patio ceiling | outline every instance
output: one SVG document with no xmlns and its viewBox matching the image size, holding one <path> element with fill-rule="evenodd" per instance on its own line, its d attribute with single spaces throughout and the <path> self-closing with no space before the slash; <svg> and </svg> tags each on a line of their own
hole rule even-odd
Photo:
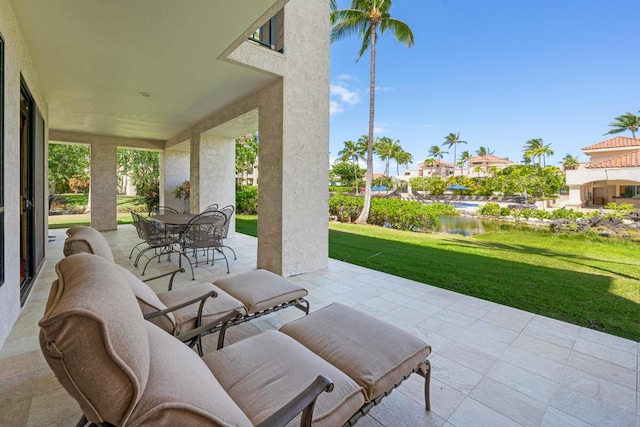
<svg viewBox="0 0 640 427">
<path fill-rule="evenodd" d="M 219 109 L 274 81 L 276 77 L 262 72 L 222 61 L 219 56 L 235 42 L 243 39 L 276 12 L 286 0 L 191 0 L 187 2 L 167 0 L 105 1 L 97 0 L 10 0 L 44 91 L 49 110 L 49 129 L 123 137 L 166 140 Z"/>
</svg>

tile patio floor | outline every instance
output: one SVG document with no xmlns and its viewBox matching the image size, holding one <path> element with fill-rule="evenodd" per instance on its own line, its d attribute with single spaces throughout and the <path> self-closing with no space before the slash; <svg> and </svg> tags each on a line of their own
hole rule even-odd
<svg viewBox="0 0 640 427">
<path fill-rule="evenodd" d="M 625 426 L 640 427 L 640 347 L 638 343 L 485 301 L 330 259 L 328 269 L 291 278 L 308 289 L 311 307 L 314 311 L 336 300 L 373 314 L 422 338 L 432 345 L 432 412 L 426 413 L 423 408 L 422 378 L 414 374 L 366 417 L 358 421 L 358 426 Z M 53 230 L 49 233 L 57 238 L 49 244 L 48 258 L 23 311 L 8 340 L 0 352 L 0 426 L 74 426 L 80 416 L 79 407 L 59 385 L 40 353 L 37 322 L 42 316 L 51 283 L 55 278 L 54 265 L 62 256 L 63 230 Z M 229 342 L 270 329 L 301 316 L 301 311 L 291 308 L 230 329 L 226 335 Z M 256 239 L 241 234 L 229 241 L 238 254 L 238 261 L 230 260 L 231 275 L 252 270 L 256 263 Z M 104 233 L 110 242 L 117 262 L 136 271 L 126 257 L 137 238 L 132 226 L 120 226 L 118 231 Z M 221 264 L 196 268 L 196 282 L 211 281 L 226 274 Z M 171 269 L 172 263 L 150 264 L 154 271 Z M 192 282 L 182 273 L 176 286 L 188 286 Z M 215 343 L 215 336 L 206 337 L 208 347 Z"/>
</svg>

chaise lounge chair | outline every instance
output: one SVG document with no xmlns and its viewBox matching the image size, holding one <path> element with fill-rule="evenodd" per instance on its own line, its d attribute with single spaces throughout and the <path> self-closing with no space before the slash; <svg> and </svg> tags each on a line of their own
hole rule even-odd
<svg viewBox="0 0 640 427">
<path fill-rule="evenodd" d="M 76 254 L 61 260 L 56 267 L 58 278 L 53 283 L 44 316 L 40 322 L 40 345 L 46 361 L 67 392 L 78 402 L 86 420 L 97 425 L 160 426 L 186 425 L 209 426 L 285 426 L 300 413 L 300 425 L 322 427 L 351 425 L 414 371 L 425 376 L 425 407 L 429 409 L 429 346 L 411 334 L 351 308 L 336 304 L 317 311 L 276 331 L 267 331 L 245 339 L 202 357 L 149 322 L 143 320 L 134 295 L 121 272 L 113 263 L 92 254 Z"/>
<path fill-rule="evenodd" d="M 190 285 L 180 289 L 173 289 L 173 281 L 176 273 L 184 270 L 178 270 L 142 281 L 132 273 L 123 267 L 115 264 L 123 275 L 134 292 L 144 316 L 149 320 L 171 334 L 197 348 L 202 354 L 201 337 L 209 333 L 220 332 L 218 338 L 218 349 L 223 346 L 227 328 L 292 306 L 308 314 L 310 305 L 305 298 L 308 293 L 306 289 L 269 271 L 260 269 L 216 281 L 215 285 L 210 283 Z M 65 241 L 63 252 L 67 256 L 80 253 L 95 254 L 114 264 L 113 254 L 104 236 L 98 231 L 90 227 L 77 227 Z M 145 282 L 171 274 L 168 290 L 156 294 Z"/>
</svg>

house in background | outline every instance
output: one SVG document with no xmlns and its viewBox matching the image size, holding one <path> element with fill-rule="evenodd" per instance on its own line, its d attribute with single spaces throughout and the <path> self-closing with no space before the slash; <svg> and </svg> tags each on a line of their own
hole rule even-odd
<svg viewBox="0 0 640 427">
<path fill-rule="evenodd" d="M 260 131 L 260 210 L 256 267 L 289 276 L 328 267 L 327 164 L 329 160 L 329 3 L 325 0 L 194 0 L 183 2 L 140 0 L 133 2 L 0 0 L 0 257 L 0 348 L 8 337 L 47 255 L 47 172 L 48 142 L 89 144 L 91 151 L 91 225 L 100 231 L 117 229 L 117 171 L 116 152 L 118 147 L 154 150 L 160 153 L 160 204 L 183 206 L 170 192 L 187 179 L 191 182 L 190 209 L 195 214 L 211 203 L 235 204 L 235 137 Z M 299 185 L 299 176 L 305 176 L 305 186 Z"/>
<path fill-rule="evenodd" d="M 589 161 L 581 164 L 576 170 L 566 170 L 566 183 L 569 188 L 569 199 L 565 206 L 570 207 L 576 207 L 603 206 L 610 202 L 625 203 L 630 203 L 640 209 L 640 138 L 617 137 L 585 147 L 581 150 L 589 157 Z"/>
<path fill-rule="evenodd" d="M 406 182 L 409 178 L 418 177 L 440 176 L 442 178 L 446 178 L 454 174 L 455 165 L 446 161 L 435 159 L 427 159 L 429 160 L 418 164 L 418 169 L 406 169 L 403 176 L 398 177 Z"/>
<path fill-rule="evenodd" d="M 455 174 L 458 175 L 470 177 L 484 177 L 491 174 L 490 169 L 494 167 L 503 168 L 515 164 L 508 159 L 499 157 L 494 155 L 483 155 L 471 157 L 466 161 L 467 166 L 464 168 L 456 170 Z"/>
</svg>

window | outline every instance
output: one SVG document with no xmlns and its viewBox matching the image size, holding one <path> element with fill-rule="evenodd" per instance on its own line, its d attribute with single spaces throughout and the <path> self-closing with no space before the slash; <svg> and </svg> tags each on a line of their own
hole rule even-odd
<svg viewBox="0 0 640 427">
<path fill-rule="evenodd" d="M 4 40 L 0 35 L 0 286 L 2 286 L 4 282 L 4 217 Z"/>
<path fill-rule="evenodd" d="M 620 197 L 623 198 L 640 198 L 640 186 L 620 186 Z"/>
</svg>

